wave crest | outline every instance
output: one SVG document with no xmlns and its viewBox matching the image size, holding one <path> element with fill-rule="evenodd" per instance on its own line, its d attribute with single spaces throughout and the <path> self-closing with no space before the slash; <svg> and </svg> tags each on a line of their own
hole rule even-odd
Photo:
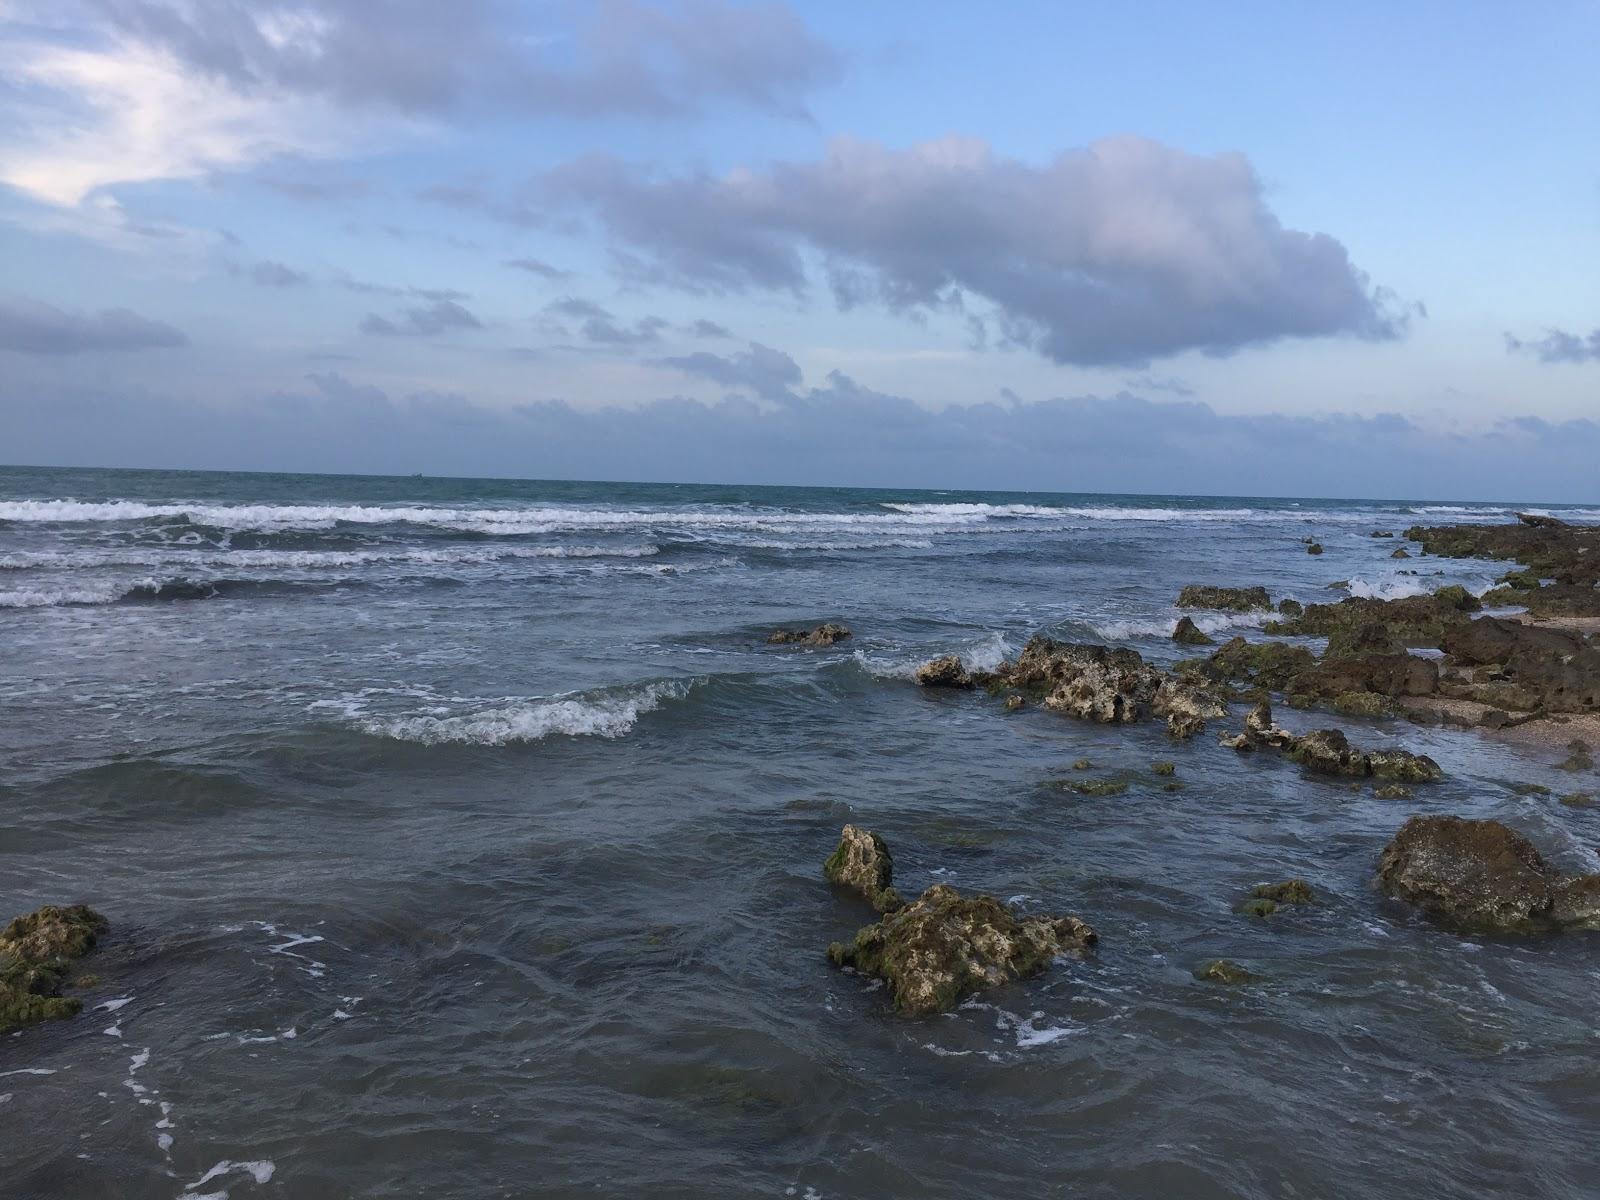
<svg viewBox="0 0 1600 1200">
<path fill-rule="evenodd" d="M 538 741 L 551 736 L 594 736 L 612 739 L 622 737 L 633 729 L 642 714 L 658 709 L 667 701 L 685 699 L 700 679 L 656 682 L 616 694 L 589 692 L 554 697 L 513 700 L 472 712 L 446 716 L 433 713 L 357 720 L 356 727 L 373 736 L 428 745 L 453 744 L 497 746 Z"/>
</svg>

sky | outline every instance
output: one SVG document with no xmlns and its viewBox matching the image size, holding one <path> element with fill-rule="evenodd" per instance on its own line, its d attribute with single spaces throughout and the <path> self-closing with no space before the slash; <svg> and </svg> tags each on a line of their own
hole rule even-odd
<svg viewBox="0 0 1600 1200">
<path fill-rule="evenodd" d="M 1185 494 L 1600 501 L 1600 5 L 1467 3 L 1000 5 L 684 0 L 501 3 L 496 0 L 0 0 L 0 463 Z"/>
</svg>

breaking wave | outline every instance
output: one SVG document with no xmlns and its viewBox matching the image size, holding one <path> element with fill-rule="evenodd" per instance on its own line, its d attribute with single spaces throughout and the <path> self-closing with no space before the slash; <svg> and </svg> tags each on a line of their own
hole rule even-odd
<svg viewBox="0 0 1600 1200">
<path fill-rule="evenodd" d="M 575 693 L 547 698 L 506 699 L 475 711 L 453 715 L 421 714 L 361 718 L 355 721 L 356 728 L 373 736 L 428 745 L 449 744 L 492 746 L 532 742 L 552 736 L 619 738 L 631 731 L 642 714 L 658 709 L 668 701 L 684 699 L 701 680 L 697 678 L 654 683 L 618 692 Z"/>
<path fill-rule="evenodd" d="M 1166 618 L 1113 620 L 1090 622 L 1087 626 L 1107 642 L 1154 638 L 1170 638 L 1180 619 L 1179 615 Z M 1191 612 L 1183 615 L 1189 615 L 1197 628 L 1209 635 L 1242 629 L 1259 629 L 1267 622 L 1276 618 L 1278 614 L 1271 612 L 1236 613 L 1207 613 Z"/>
<path fill-rule="evenodd" d="M 853 660 L 869 675 L 877 679 L 913 679 L 918 667 L 933 658 L 952 651 L 948 649 L 932 649 L 912 655 L 885 656 L 858 649 L 852 653 Z M 1014 649 L 1003 634 L 996 632 L 954 651 L 969 671 L 993 671 L 1012 655 Z"/>
</svg>

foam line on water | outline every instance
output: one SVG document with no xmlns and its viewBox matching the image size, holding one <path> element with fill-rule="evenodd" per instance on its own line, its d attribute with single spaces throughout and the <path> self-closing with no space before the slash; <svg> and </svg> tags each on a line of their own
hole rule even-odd
<svg viewBox="0 0 1600 1200">
<path fill-rule="evenodd" d="M 431 745 L 449 743 L 494 746 L 538 741 L 555 735 L 620 738 L 632 730 L 642 714 L 656 710 L 666 702 L 686 698 L 699 679 L 658 682 L 610 693 L 591 693 L 542 698 L 510 698 L 493 705 L 457 715 L 423 714 L 358 718 L 355 727 L 374 736 Z"/>
</svg>

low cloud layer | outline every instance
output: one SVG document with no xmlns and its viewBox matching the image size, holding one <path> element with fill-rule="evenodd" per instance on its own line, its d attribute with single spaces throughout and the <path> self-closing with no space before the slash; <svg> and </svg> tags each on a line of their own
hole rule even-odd
<svg viewBox="0 0 1600 1200">
<path fill-rule="evenodd" d="M 312 375 L 302 390 L 217 406 L 147 394 L 112 396 L 100 388 L 50 397 L 0 384 L 0 401 L 14 461 L 119 465 L 576 478 L 1190 494 L 1358 496 L 1371 498 L 1596 501 L 1593 464 L 1600 455 L 1600 421 L 1516 418 L 1475 434 L 1432 432 L 1399 415 L 1228 416 L 1195 401 L 1160 401 L 1125 393 L 1022 403 L 1012 400 L 929 409 L 834 373 L 820 387 L 791 387 L 779 359 L 768 362 L 769 397 L 754 399 L 763 359 L 754 346 L 748 354 L 680 363 L 691 375 L 743 370 L 736 394 L 712 403 L 670 396 L 642 406 L 581 409 L 556 399 L 495 411 L 437 391 L 396 396 L 337 374 Z"/>
<path fill-rule="evenodd" d="M 774 291 L 805 295 L 821 278 L 841 309 L 872 302 L 902 313 L 955 312 L 1012 344 L 1030 347 L 1060 364 L 1135 364 L 1193 349 L 1216 355 L 1287 338 L 1345 335 L 1380 341 L 1403 336 L 1412 313 L 1352 264 L 1344 246 L 1330 235 L 1286 229 L 1267 206 L 1260 180 L 1242 154 L 1201 156 L 1128 135 L 1102 141 L 1038 167 L 998 155 L 979 139 L 945 139 L 898 151 L 873 143 L 838 139 L 824 159 L 714 175 L 658 175 L 604 156 L 580 160 L 537 178 L 516 213 L 538 204 L 590 213 L 610 238 L 622 270 L 633 282 L 712 292 Z"/>
<path fill-rule="evenodd" d="M 372 312 L 361 322 L 360 329 L 365 334 L 398 337 L 431 337 L 453 332 L 482 329 L 482 322 L 454 299 L 438 298 L 427 304 L 406 309 L 392 319 Z"/>
<path fill-rule="evenodd" d="M 1510 334 L 1505 335 L 1508 353 L 1529 355 L 1546 364 L 1600 362 L 1600 328 L 1585 336 L 1560 330 L 1549 330 L 1544 337 L 1527 342 Z"/>
<path fill-rule="evenodd" d="M 97 352 L 122 352 L 183 346 L 189 341 L 186 335 L 169 324 L 147 318 L 125 308 L 104 309 L 94 313 L 70 312 L 39 301 L 20 299 L 0 300 L 0 350 L 35 355 L 67 355 Z"/>
</svg>

